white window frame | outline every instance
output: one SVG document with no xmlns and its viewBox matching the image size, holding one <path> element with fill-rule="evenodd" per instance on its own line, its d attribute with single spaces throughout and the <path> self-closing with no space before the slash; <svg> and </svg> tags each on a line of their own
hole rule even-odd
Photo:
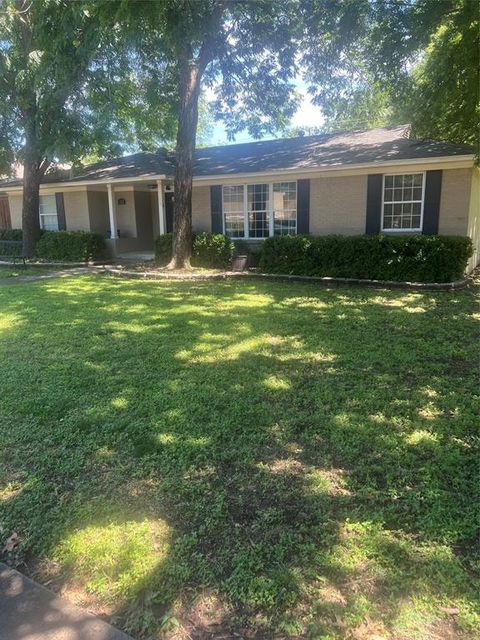
<svg viewBox="0 0 480 640">
<path fill-rule="evenodd" d="M 246 191 L 243 187 L 243 185 L 233 184 L 227 185 L 222 185 L 222 231 L 223 235 L 227 235 L 226 232 L 226 223 L 224 205 L 225 189 L 235 187 L 242 187 L 242 192 L 243 196 L 242 201 L 243 226 L 245 235 L 245 223 L 246 205 Z M 239 240 L 244 239 L 244 235 L 242 236 L 227 236 L 234 240 Z M 248 224 L 248 218 L 247 221 Z"/>
<path fill-rule="evenodd" d="M 241 186 L 243 189 L 243 206 L 244 228 L 244 233 L 243 237 L 232 237 L 233 242 L 234 240 L 264 241 L 266 237 L 274 237 L 274 219 L 273 196 L 273 190 L 274 184 L 280 184 L 284 182 L 296 183 L 296 195 L 298 200 L 298 180 L 283 180 L 285 181 L 251 183 L 233 184 L 222 185 L 222 230 L 224 235 L 226 235 L 226 230 L 224 204 L 224 189 L 233 186 Z M 249 237 L 249 230 L 248 194 L 248 187 L 255 184 L 267 184 L 269 200 L 267 211 L 268 215 L 268 225 L 269 235 L 264 237 Z M 295 235 L 297 234 L 298 224 L 298 205 L 295 208 Z"/>
<path fill-rule="evenodd" d="M 423 230 L 424 209 L 425 197 L 426 175 L 426 171 L 403 171 L 401 172 L 383 174 L 382 185 L 381 221 L 381 229 L 382 233 L 395 233 L 422 232 Z M 385 204 L 409 204 L 418 203 L 418 200 L 394 201 L 385 201 L 385 181 L 386 177 L 392 177 L 400 175 L 417 175 L 422 174 L 422 190 L 420 214 L 420 226 L 417 228 L 384 228 L 384 221 L 385 213 L 384 208 Z"/>
<path fill-rule="evenodd" d="M 274 189 L 274 184 L 295 183 L 295 192 L 296 196 L 295 209 L 295 235 L 297 235 L 298 229 L 298 181 L 289 180 L 271 183 L 271 196 L 272 206 L 271 227 L 272 231 L 270 235 L 275 236 L 275 216 L 274 218 L 275 210 L 273 207 Z M 292 212 L 294 209 L 283 209 L 284 212 Z M 278 235 L 284 235 L 283 233 Z"/>
<path fill-rule="evenodd" d="M 58 209 L 56 200 L 56 196 L 53 194 L 40 194 L 39 199 L 39 222 L 41 230 L 45 229 L 44 224 L 43 218 L 47 216 L 51 217 L 51 216 L 55 215 L 57 222 L 57 227 L 56 231 L 60 230 L 59 229 L 58 218 Z M 55 205 L 55 214 L 52 213 L 41 213 L 41 198 L 53 198 Z"/>
<path fill-rule="evenodd" d="M 271 190 L 270 183 L 265 182 L 248 183 L 244 185 L 244 195 L 246 192 L 247 198 L 247 208 L 246 212 L 247 216 L 247 226 L 244 230 L 244 239 L 253 240 L 263 240 L 268 237 L 270 237 L 270 229 L 271 225 L 270 222 L 272 215 L 272 209 Z M 255 187 L 259 185 L 265 185 L 268 199 L 267 205 L 265 209 L 257 210 L 257 209 L 249 211 L 248 206 L 248 187 Z M 256 214 L 263 214 L 266 213 L 266 230 L 268 235 L 257 237 L 259 236 L 250 236 L 250 215 L 254 218 Z M 254 192 L 252 202 L 252 207 L 254 206 L 255 198 L 255 189 L 253 189 Z"/>
</svg>

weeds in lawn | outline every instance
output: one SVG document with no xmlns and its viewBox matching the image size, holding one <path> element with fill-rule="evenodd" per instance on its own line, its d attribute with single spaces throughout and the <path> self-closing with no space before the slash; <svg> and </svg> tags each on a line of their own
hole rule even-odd
<svg viewBox="0 0 480 640">
<path fill-rule="evenodd" d="M 91 607 L 104 607 L 137 637 L 226 634 L 304 636 L 316 638 L 473 638 L 479 621 L 474 547 L 478 481 L 476 452 L 477 392 L 474 372 L 478 367 L 476 301 L 472 290 L 439 294 L 348 290 L 316 290 L 308 285 L 269 283 L 139 283 L 87 277 L 1 290 L 0 345 L 2 380 L 0 484 L 0 519 L 4 537 L 16 530 L 22 537 L 18 559 L 41 559 L 42 576 L 81 594 Z"/>
</svg>

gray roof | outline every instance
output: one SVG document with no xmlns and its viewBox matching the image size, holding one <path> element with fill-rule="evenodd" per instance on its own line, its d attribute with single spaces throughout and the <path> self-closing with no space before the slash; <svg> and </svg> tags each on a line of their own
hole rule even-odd
<svg viewBox="0 0 480 640">
<path fill-rule="evenodd" d="M 200 177 L 286 170 L 312 169 L 325 167 L 371 163 L 380 163 L 393 160 L 432 159 L 440 157 L 473 154 L 475 150 L 469 146 L 408 138 L 409 125 L 352 132 L 279 139 L 201 148 L 197 149 L 195 154 L 194 177 Z M 160 175 L 174 176 L 174 154 L 164 149 L 155 153 L 139 153 L 86 166 L 72 178 L 70 172 L 55 172 L 44 177 L 43 183 L 72 182 L 144 177 Z M 0 187 L 20 185 L 21 180 L 0 182 Z"/>
<path fill-rule="evenodd" d="M 105 181 L 110 179 L 135 178 L 146 175 L 173 175 L 174 170 L 172 154 L 163 149 L 156 153 L 143 152 L 103 161 L 86 166 L 78 170 L 72 178 L 70 170 L 56 170 L 43 176 L 42 184 L 65 182 Z M 0 181 L 0 187 L 18 186 L 23 184 L 21 179 Z"/>
<path fill-rule="evenodd" d="M 313 169 L 338 165 L 348 165 L 396 160 L 425 159 L 447 156 L 463 155 L 473 153 L 473 149 L 469 146 L 409 139 L 407 135 L 410 127 L 404 126 L 347 133 L 311 136 L 263 141 L 198 149 L 196 153 L 195 176 L 224 175 L 239 173 L 262 172 L 281 170 Z"/>
</svg>

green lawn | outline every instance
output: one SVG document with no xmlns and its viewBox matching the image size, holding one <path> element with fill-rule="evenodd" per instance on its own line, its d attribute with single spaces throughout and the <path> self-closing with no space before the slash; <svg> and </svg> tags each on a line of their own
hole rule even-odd
<svg viewBox="0 0 480 640">
<path fill-rule="evenodd" d="M 299 636 L 320 639 L 444 639 L 477 637 L 480 622 L 475 579 L 480 563 L 474 552 L 478 514 L 478 424 L 479 306 L 472 289 L 452 294 L 317 288 L 313 285 L 241 282 L 138 282 L 86 276 L 0 289 L 0 543 L 16 532 L 20 541 L 8 555 L 75 601 L 107 614 L 136 637 L 225 637 L 237 633 L 245 637 Z"/>
<path fill-rule="evenodd" d="M 64 267 L 58 267 L 35 265 L 24 265 L 20 262 L 15 265 L 0 265 L 0 279 L 21 276 L 42 275 L 49 272 L 62 269 Z"/>
</svg>

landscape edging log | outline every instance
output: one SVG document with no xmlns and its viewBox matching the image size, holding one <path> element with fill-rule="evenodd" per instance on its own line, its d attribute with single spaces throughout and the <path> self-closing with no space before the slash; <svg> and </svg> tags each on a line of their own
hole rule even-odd
<svg viewBox="0 0 480 640">
<path fill-rule="evenodd" d="M 284 282 L 306 282 L 328 286 L 361 286 L 372 288 L 406 289 L 423 291 L 434 290 L 458 290 L 464 288 L 472 283 L 471 277 L 467 277 L 461 280 L 443 283 L 401 282 L 363 279 L 305 276 L 243 272 L 232 272 L 228 271 L 220 273 L 204 274 L 184 274 L 150 272 L 132 271 L 117 269 L 106 266 L 100 271 L 116 277 L 123 277 L 133 279 L 164 280 L 197 280 L 239 279 L 243 278 Z"/>
</svg>

